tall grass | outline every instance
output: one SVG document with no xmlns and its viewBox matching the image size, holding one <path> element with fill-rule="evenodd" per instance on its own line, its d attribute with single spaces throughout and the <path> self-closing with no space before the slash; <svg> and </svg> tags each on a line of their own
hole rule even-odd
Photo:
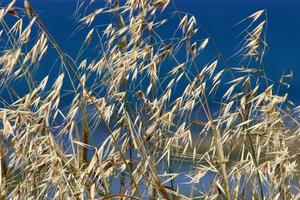
<svg viewBox="0 0 300 200">
<path fill-rule="evenodd" d="M 1 85 L 0 132 L 0 199 L 286 199 L 299 199 L 298 170 L 298 152 L 295 146 L 299 140 L 300 129 L 298 116 L 300 109 L 288 100 L 288 94 L 280 95 L 281 88 L 288 87 L 292 74 L 284 74 L 278 83 L 269 80 L 264 69 L 264 56 L 268 48 L 266 38 L 267 10 L 261 10 L 238 22 L 234 27 L 241 29 L 239 37 L 241 41 L 230 62 L 225 58 L 214 41 L 203 27 L 197 29 L 197 21 L 193 15 L 180 12 L 172 0 L 107 0 L 104 7 L 98 9 L 95 1 L 79 0 L 74 15 L 78 24 L 77 34 L 87 33 L 77 56 L 73 58 L 62 49 L 48 30 L 35 8 L 26 0 L 23 7 L 17 7 L 14 0 L 0 8 L 1 35 L 0 76 Z M 106 15 L 110 20 L 105 24 L 97 24 L 96 18 Z M 210 50 L 215 52 L 215 59 L 210 59 L 204 54 Z M 41 77 L 42 72 L 49 69 L 48 75 Z M 54 58 L 55 62 L 49 63 Z"/>
</svg>

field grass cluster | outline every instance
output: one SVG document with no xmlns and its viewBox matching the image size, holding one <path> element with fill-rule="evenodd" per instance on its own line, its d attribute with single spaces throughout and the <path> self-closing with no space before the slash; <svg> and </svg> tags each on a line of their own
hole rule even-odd
<svg viewBox="0 0 300 200">
<path fill-rule="evenodd" d="M 266 34 L 268 20 L 266 10 L 260 10 L 237 22 L 233 28 L 242 30 L 238 36 L 240 42 L 231 59 L 225 58 L 213 39 L 192 14 L 180 12 L 173 0 L 106 0 L 104 7 L 99 7 L 96 1 L 79 0 L 73 17 L 79 25 L 74 34 L 85 34 L 76 57 L 70 55 L 61 48 L 49 31 L 36 9 L 26 0 L 22 6 L 15 0 L 0 7 L 1 39 L 0 44 L 0 97 L 0 199 L 193 199 L 279 199 L 286 200 L 299 198 L 298 155 L 299 150 L 296 145 L 300 138 L 299 112 L 300 108 L 293 104 L 284 91 L 288 89 L 293 73 L 283 74 L 278 82 L 269 79 L 264 68 L 264 56 L 268 49 Z M 108 18 L 104 24 L 97 24 L 99 17 Z M 213 51 L 215 56 L 211 59 L 206 52 Z"/>
</svg>

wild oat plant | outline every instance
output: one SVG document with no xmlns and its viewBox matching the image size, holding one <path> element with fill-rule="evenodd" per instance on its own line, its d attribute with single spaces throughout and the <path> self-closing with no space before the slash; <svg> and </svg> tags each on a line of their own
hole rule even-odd
<svg viewBox="0 0 300 200">
<path fill-rule="evenodd" d="M 15 0 L 0 7 L 1 34 L 0 79 L 1 83 L 0 134 L 0 199 L 233 199 L 299 199 L 298 172 L 298 153 L 296 147 L 300 135 L 299 116 L 300 107 L 295 106 L 282 91 L 289 86 L 292 73 L 282 75 L 280 81 L 272 83 L 264 69 L 264 56 L 268 49 L 266 38 L 267 11 L 261 10 L 234 24 L 234 29 L 239 31 L 238 37 L 240 42 L 231 59 L 226 59 L 206 30 L 196 22 L 195 16 L 180 12 L 172 0 L 106 0 L 104 7 L 99 7 L 97 1 L 79 0 L 73 17 L 79 25 L 74 34 L 87 34 L 80 43 L 77 57 L 72 57 L 63 50 L 48 30 L 36 9 L 27 0 L 21 5 Z M 107 17 L 107 21 L 101 24 L 97 22 L 97 17 Z M 207 51 L 214 52 L 215 57 L 209 58 Z"/>
</svg>

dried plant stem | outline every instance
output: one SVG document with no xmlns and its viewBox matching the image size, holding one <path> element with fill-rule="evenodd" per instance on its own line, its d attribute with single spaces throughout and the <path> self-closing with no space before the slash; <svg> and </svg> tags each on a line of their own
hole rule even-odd
<svg viewBox="0 0 300 200">
<path fill-rule="evenodd" d="M 83 144 L 88 145 L 89 143 L 89 134 L 90 134 L 88 122 L 88 115 L 87 104 L 85 99 L 83 99 L 82 112 L 83 115 L 82 120 L 82 140 Z M 81 146 L 82 150 L 81 149 L 82 153 L 80 161 L 80 166 L 81 166 L 87 163 L 88 149 L 86 146 Z"/>
<path fill-rule="evenodd" d="M 137 144 L 141 148 L 137 150 L 142 157 L 143 157 L 144 161 L 149 163 L 149 166 L 150 172 L 154 180 L 154 183 L 157 185 L 158 189 L 164 198 L 165 199 L 170 200 L 170 198 L 168 192 L 167 192 L 165 187 L 162 183 L 159 177 L 155 168 L 155 164 L 154 164 L 153 160 L 149 159 L 147 155 L 146 151 L 143 144 L 139 138 L 139 137 L 134 134 L 134 132 L 131 119 L 127 112 L 127 116 L 129 127 L 128 126 L 131 136 L 131 137 L 134 143 Z"/>
<path fill-rule="evenodd" d="M 1 137 L 0 142 L 0 199 L 6 199 L 7 185 L 7 171 L 6 158 L 5 154 L 4 145 Z"/>
<path fill-rule="evenodd" d="M 219 163 L 221 167 L 221 171 L 223 182 L 225 188 L 226 198 L 229 200 L 231 199 L 229 183 L 228 182 L 228 176 L 226 168 L 226 160 L 224 156 L 224 152 L 222 142 L 222 137 L 220 132 L 213 124 L 212 129 L 215 141 L 214 142 L 219 160 Z M 208 120 L 212 121 L 212 115 L 209 109 L 209 106 L 206 95 L 204 95 L 204 102 L 201 100 L 200 102 L 205 112 L 208 119 Z"/>
<path fill-rule="evenodd" d="M 217 154 L 219 158 L 219 163 L 221 167 L 221 171 L 223 182 L 225 188 L 226 198 L 229 200 L 231 199 L 230 190 L 228 181 L 228 177 L 226 167 L 226 161 L 224 155 L 223 147 L 222 144 L 222 140 L 221 135 L 219 131 L 215 129 L 214 132 L 215 133 L 214 135 L 216 148 Z"/>
<path fill-rule="evenodd" d="M 251 154 L 253 158 L 254 163 L 256 167 L 257 168 L 258 168 L 259 164 L 257 159 L 255 150 L 254 146 L 252 142 L 251 136 L 250 136 L 248 131 L 246 131 L 246 135 L 250 145 Z M 260 189 L 260 196 L 262 200 L 264 200 L 264 196 L 263 187 L 260 174 L 258 169 L 256 169 L 257 173 L 256 172 L 257 176 L 258 182 Z"/>
</svg>

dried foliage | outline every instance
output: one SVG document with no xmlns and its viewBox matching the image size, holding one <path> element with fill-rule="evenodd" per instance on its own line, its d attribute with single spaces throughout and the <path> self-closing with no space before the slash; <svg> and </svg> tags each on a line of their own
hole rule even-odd
<svg viewBox="0 0 300 200">
<path fill-rule="evenodd" d="M 195 17 L 178 11 L 172 0 L 106 0 L 105 7 L 97 8 L 96 2 L 80 0 L 75 15 L 78 20 L 78 31 L 87 32 L 77 57 L 73 59 L 60 48 L 29 1 L 25 0 L 23 8 L 17 8 L 14 0 L 8 5 L 3 5 L 0 11 L 1 33 L 0 74 L 1 94 L 9 97 L 1 99 L 0 118 L 0 199 L 210 199 L 299 199 L 298 172 L 298 150 L 294 146 L 299 140 L 300 129 L 298 116 L 299 108 L 289 101 L 287 94 L 279 95 L 277 87 L 287 87 L 292 74 L 283 75 L 279 84 L 273 83 L 267 78 L 263 65 L 263 59 L 268 47 L 266 40 L 267 15 L 265 10 L 258 11 L 238 23 L 236 27 L 247 26 L 239 35 L 241 42 L 234 57 L 238 64 L 231 67 L 219 52 L 215 43 L 205 30 L 198 28 Z M 209 46 L 217 50 L 216 58 L 200 64 L 199 59 Z M 49 53 L 60 61 L 47 76 L 39 72 L 51 67 L 47 59 Z M 108 24 L 97 24 L 97 18 L 103 15 L 110 16 Z M 173 28 L 168 37 L 169 22 Z M 22 91 L 18 90 L 18 84 L 22 84 Z"/>
</svg>

